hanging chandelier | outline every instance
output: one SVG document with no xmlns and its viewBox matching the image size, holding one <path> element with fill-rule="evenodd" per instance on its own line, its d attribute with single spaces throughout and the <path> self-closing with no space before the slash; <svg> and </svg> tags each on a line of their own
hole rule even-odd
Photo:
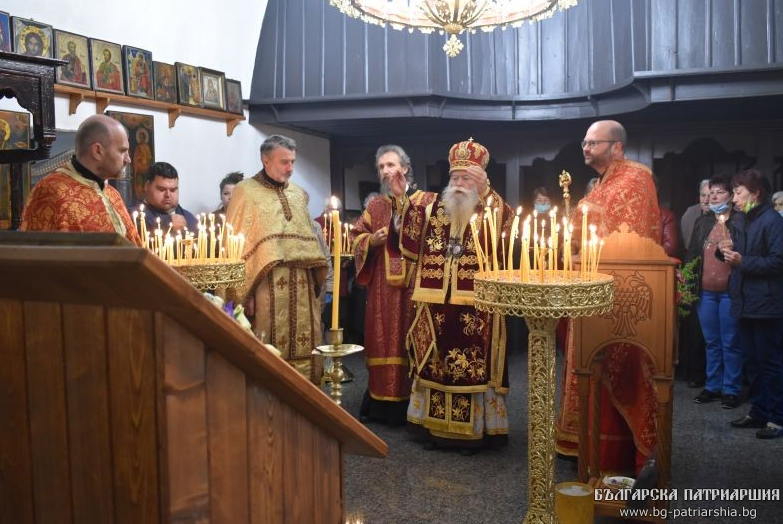
<svg viewBox="0 0 783 524">
<path fill-rule="evenodd" d="M 398 31 L 407 28 L 411 33 L 415 28 L 426 34 L 437 32 L 450 35 L 443 49 L 449 57 L 456 57 L 465 45 L 456 36 L 468 30 L 474 34 L 478 28 L 489 33 L 497 27 L 518 27 L 526 20 L 533 22 L 551 17 L 557 9 L 564 10 L 577 4 L 579 0 L 329 0 L 330 4 L 352 18 L 359 18 L 365 22 L 385 27 L 386 23 Z"/>
</svg>

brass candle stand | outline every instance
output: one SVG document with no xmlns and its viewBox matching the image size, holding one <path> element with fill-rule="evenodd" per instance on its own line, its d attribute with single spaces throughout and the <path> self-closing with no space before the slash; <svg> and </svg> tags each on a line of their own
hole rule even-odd
<svg viewBox="0 0 783 524">
<path fill-rule="evenodd" d="M 487 312 L 524 317 L 529 329 L 528 348 L 528 451 L 529 476 L 528 485 L 528 510 L 524 520 L 524 524 L 557 524 L 558 520 L 554 513 L 555 405 L 555 330 L 560 317 L 582 317 L 605 314 L 611 310 L 614 299 L 614 279 L 611 275 L 594 274 L 590 280 L 580 281 L 578 271 L 565 273 L 559 270 L 544 282 L 521 282 L 517 270 L 511 274 L 503 271 L 477 273 L 474 280 L 474 301 L 476 309 Z"/>
<path fill-rule="evenodd" d="M 204 263 L 196 263 L 180 264 L 176 261 L 170 266 L 193 285 L 193 286 L 202 291 L 211 290 L 222 287 L 239 287 L 244 283 L 245 277 L 245 262 L 242 260 L 236 260 L 224 261 L 216 258 L 214 261 L 207 261 Z"/>
<path fill-rule="evenodd" d="M 362 351 L 365 347 L 355 344 L 343 344 L 343 328 L 337 329 L 329 329 L 326 333 L 326 345 L 317 346 L 313 353 L 320 356 L 332 358 L 332 364 L 331 369 L 325 369 L 324 373 L 330 382 L 330 395 L 336 404 L 341 405 L 342 387 L 341 383 L 344 379 L 345 375 L 341 359 L 346 356 Z"/>
</svg>

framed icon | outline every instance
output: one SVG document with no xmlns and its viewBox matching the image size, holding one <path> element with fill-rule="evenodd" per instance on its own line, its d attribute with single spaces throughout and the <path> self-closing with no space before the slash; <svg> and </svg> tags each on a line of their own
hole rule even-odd
<svg viewBox="0 0 783 524">
<path fill-rule="evenodd" d="M 14 41 L 13 52 L 30 56 L 47 57 L 52 57 L 52 37 L 53 31 L 52 26 L 34 21 L 17 17 L 11 17 L 14 37 Z"/>
<path fill-rule="evenodd" d="M 226 110 L 225 85 L 225 77 L 224 73 L 204 68 L 200 68 L 201 75 L 202 97 L 203 107 L 213 109 L 222 110 Z"/>
<path fill-rule="evenodd" d="M 201 107 L 202 103 L 201 90 L 201 79 L 200 70 L 198 67 L 177 62 L 176 64 L 178 103 L 184 105 Z"/>
<path fill-rule="evenodd" d="M 90 69 L 89 46 L 88 40 L 85 36 L 54 29 L 54 56 L 68 63 L 55 69 L 57 83 L 89 89 L 92 87 L 92 77 Z"/>
<path fill-rule="evenodd" d="M 125 94 L 122 70 L 122 62 L 121 45 L 97 39 L 89 39 L 92 64 L 93 80 L 94 89 L 98 91 L 104 91 L 122 94 Z"/>
<path fill-rule="evenodd" d="M 142 202 L 144 198 L 144 188 L 147 171 L 151 164 L 155 162 L 154 131 L 154 117 L 150 115 L 113 111 L 106 111 L 106 115 L 120 122 L 127 130 L 129 141 L 129 154 L 132 163 L 128 166 L 133 183 L 133 196 L 136 202 Z"/>
<path fill-rule="evenodd" d="M 123 50 L 126 92 L 130 96 L 150 99 L 154 99 L 153 65 L 152 52 L 126 45 Z"/>
<path fill-rule="evenodd" d="M 154 91 L 155 99 L 159 101 L 175 104 L 177 103 L 176 70 L 174 65 L 155 61 L 153 63 Z"/>
<path fill-rule="evenodd" d="M 12 46 L 11 33 L 10 16 L 7 12 L 0 11 L 0 51 L 11 52 Z"/>
<path fill-rule="evenodd" d="M 243 108 L 241 84 L 240 81 L 228 79 L 226 81 L 226 110 L 231 113 L 243 114 Z"/>
</svg>

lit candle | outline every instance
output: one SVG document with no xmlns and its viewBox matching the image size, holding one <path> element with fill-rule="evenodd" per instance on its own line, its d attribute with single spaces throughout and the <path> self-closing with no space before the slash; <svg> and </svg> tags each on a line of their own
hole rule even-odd
<svg viewBox="0 0 783 524">
<path fill-rule="evenodd" d="M 477 263 L 479 267 L 479 271 L 483 272 L 485 271 L 484 264 L 481 254 L 481 250 L 480 246 L 476 223 L 477 219 L 477 214 L 475 214 L 471 217 L 470 222 L 471 232 L 474 244 L 477 259 Z"/>
<path fill-rule="evenodd" d="M 585 280 L 586 276 L 587 252 L 587 238 L 588 224 L 587 220 L 588 210 L 588 206 L 584 203 L 581 208 L 582 212 L 582 224 L 581 237 L 580 260 L 580 275 L 582 280 Z"/>
<path fill-rule="evenodd" d="M 506 251 L 505 247 L 506 241 L 506 233 L 504 230 L 502 233 L 501 243 L 502 249 L 502 261 L 503 259 L 505 265 L 506 257 Z M 512 248 L 510 245 L 509 249 L 509 253 L 511 252 Z M 508 265 L 505 267 L 508 268 Z"/>
<path fill-rule="evenodd" d="M 245 238 L 243 234 L 239 232 L 238 237 L 238 248 L 237 259 L 242 258 L 243 254 L 244 246 L 245 242 Z"/>
<path fill-rule="evenodd" d="M 484 213 L 482 222 L 483 236 L 484 243 L 481 247 L 483 252 L 483 249 L 488 249 L 489 244 L 487 239 L 488 239 L 488 208 L 486 208 Z M 489 266 L 489 259 L 486 260 L 487 267 L 487 271 L 490 271 L 492 269 Z"/>
<path fill-rule="evenodd" d="M 337 200 L 333 195 L 332 200 L 332 205 L 333 209 L 331 213 L 332 220 L 331 221 L 332 230 L 334 233 L 333 247 L 334 245 L 333 274 L 332 307 L 332 320 L 331 329 L 336 331 L 339 327 L 339 300 L 340 278 L 341 234 L 341 228 Z"/>
<path fill-rule="evenodd" d="M 726 225 L 726 216 L 724 215 L 720 215 L 719 214 L 718 219 L 721 225 L 721 228 L 722 240 L 727 240 L 727 233 L 728 233 Z"/>
<path fill-rule="evenodd" d="M 513 262 L 514 242 L 517 237 L 520 215 L 522 211 L 522 207 L 520 205 L 517 210 L 516 215 L 513 221 L 509 238 L 509 242 L 508 257 L 506 267 L 509 273 L 509 279 L 513 268 Z"/>
<path fill-rule="evenodd" d="M 529 277 L 529 263 L 530 223 L 530 216 L 529 214 L 524 223 L 521 243 L 520 256 L 520 272 L 521 270 L 520 278 L 522 282 L 526 282 Z"/>
</svg>

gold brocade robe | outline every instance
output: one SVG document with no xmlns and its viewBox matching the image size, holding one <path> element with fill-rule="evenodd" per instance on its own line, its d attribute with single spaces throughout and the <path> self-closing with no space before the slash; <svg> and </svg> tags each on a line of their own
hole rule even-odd
<svg viewBox="0 0 783 524">
<path fill-rule="evenodd" d="M 320 310 L 315 289 L 322 284 L 318 269 L 329 267 L 312 229 L 304 191 L 291 182 L 277 188 L 259 175 L 243 181 L 235 187 L 227 213 L 227 222 L 233 225 L 234 231 L 245 236 L 245 247 L 242 256 L 246 264 L 244 285 L 239 292 L 239 300 L 246 303 L 252 296 L 255 300 L 254 330 L 281 351 L 283 357 L 313 382 L 318 382 L 320 377 L 311 353 L 315 346 L 321 342 Z"/>
<path fill-rule="evenodd" d="M 416 314 L 407 336 L 415 377 L 414 393 L 408 412 L 408 420 L 429 429 L 433 435 L 444 439 L 477 440 L 486 435 L 503 435 L 508 431 L 503 395 L 508 391 L 506 363 L 505 317 L 478 311 L 473 306 L 473 278 L 478 269 L 476 250 L 470 226 L 465 223 L 457 230 L 447 214 L 443 202 L 439 199 L 428 206 L 405 205 L 400 232 L 400 246 L 404 255 L 418 260 L 413 299 L 416 303 Z M 497 193 L 492 192 L 492 201 L 499 210 L 498 235 L 509 225 L 512 212 Z M 483 241 L 483 230 L 479 228 L 479 240 L 485 253 L 492 253 Z"/>
<path fill-rule="evenodd" d="M 133 223 L 126 209 L 125 204 L 117 190 L 108 184 L 102 190 L 95 181 L 86 178 L 76 171 L 70 161 L 56 171 L 48 175 L 36 184 L 23 211 L 21 230 L 30 231 L 109 232 L 123 236 L 135 245 L 141 246 L 141 240 Z"/>
</svg>

